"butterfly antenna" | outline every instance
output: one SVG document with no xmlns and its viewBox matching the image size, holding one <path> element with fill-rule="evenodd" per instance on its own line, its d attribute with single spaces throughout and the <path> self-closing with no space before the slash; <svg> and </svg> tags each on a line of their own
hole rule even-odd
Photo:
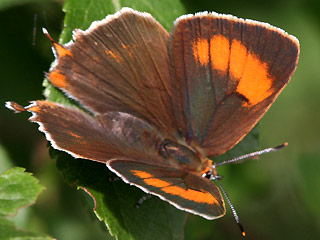
<svg viewBox="0 0 320 240">
<path fill-rule="evenodd" d="M 143 202 L 144 202 L 152 197 L 153 196 L 149 194 L 145 194 L 147 195 L 142 196 L 138 201 L 136 204 L 136 208 L 140 208 Z"/>
<path fill-rule="evenodd" d="M 215 180 L 219 186 L 221 190 L 231 209 L 235 220 L 237 224 L 240 229 L 242 236 L 245 236 L 246 234 L 242 225 L 240 222 L 238 215 L 232 203 L 231 202 L 231 201 L 224 188 L 218 179 L 215 179 Z"/>
<path fill-rule="evenodd" d="M 34 21 L 33 25 L 34 23 L 33 27 L 32 44 L 34 47 L 36 44 L 36 40 L 37 26 L 37 14 L 34 14 Z"/>
<path fill-rule="evenodd" d="M 240 156 L 235 158 L 218 163 L 215 164 L 215 167 L 218 167 L 226 164 L 235 163 L 242 160 L 253 158 L 260 155 L 271 152 L 277 151 L 283 148 L 289 144 L 286 142 L 280 145 L 275 147 L 269 148 L 254 152 Z"/>
<path fill-rule="evenodd" d="M 47 29 L 43 27 L 42 30 L 43 34 L 53 43 L 57 43 L 51 36 L 47 30 Z"/>
</svg>

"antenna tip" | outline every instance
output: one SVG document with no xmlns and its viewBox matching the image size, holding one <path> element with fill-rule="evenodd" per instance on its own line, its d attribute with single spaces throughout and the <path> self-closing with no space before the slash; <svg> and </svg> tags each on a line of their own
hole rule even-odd
<svg viewBox="0 0 320 240">
<path fill-rule="evenodd" d="M 240 229 L 241 233 L 243 237 L 246 236 L 246 232 L 245 232 L 243 227 L 241 223 L 240 225 L 240 222 L 237 222 L 238 225 Z"/>
<path fill-rule="evenodd" d="M 42 30 L 42 32 L 46 35 L 48 35 L 48 33 L 47 29 L 43 27 Z"/>
<path fill-rule="evenodd" d="M 286 142 L 274 148 L 276 150 L 281 149 L 287 146 L 289 144 Z"/>
<path fill-rule="evenodd" d="M 42 28 L 42 31 L 44 35 L 54 43 L 56 43 L 56 42 L 51 36 L 46 28 Z"/>
</svg>

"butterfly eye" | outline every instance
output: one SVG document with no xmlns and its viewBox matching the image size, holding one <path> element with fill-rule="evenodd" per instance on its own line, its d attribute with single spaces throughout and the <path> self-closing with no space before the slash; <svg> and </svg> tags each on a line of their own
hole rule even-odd
<svg viewBox="0 0 320 240">
<path fill-rule="evenodd" d="M 210 180 L 212 176 L 212 171 L 210 170 L 205 173 L 201 175 L 203 176 L 201 177 L 206 178 Z"/>
</svg>

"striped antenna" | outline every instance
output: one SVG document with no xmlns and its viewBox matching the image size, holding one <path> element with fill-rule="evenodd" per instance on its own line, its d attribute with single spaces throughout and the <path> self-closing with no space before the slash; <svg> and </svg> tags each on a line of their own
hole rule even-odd
<svg viewBox="0 0 320 240">
<path fill-rule="evenodd" d="M 269 148 L 254 152 L 240 156 L 235 158 L 218 163 L 215 164 L 214 167 L 220 167 L 220 166 L 232 163 L 235 163 L 239 161 L 247 159 L 251 159 L 263 154 L 280 150 L 281 149 L 288 145 L 288 143 L 286 142 L 280 145 L 275 147 Z"/>
</svg>

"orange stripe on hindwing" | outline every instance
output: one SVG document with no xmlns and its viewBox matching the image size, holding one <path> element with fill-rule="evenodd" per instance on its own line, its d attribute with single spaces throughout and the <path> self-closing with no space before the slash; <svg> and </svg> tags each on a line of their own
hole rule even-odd
<svg viewBox="0 0 320 240">
<path fill-rule="evenodd" d="M 131 170 L 132 173 L 140 178 L 144 178 L 143 179 L 147 178 L 151 178 L 152 176 L 152 175 L 146 172 L 137 170 Z"/>
<path fill-rule="evenodd" d="M 187 190 L 177 186 L 170 186 L 162 189 L 161 190 L 169 194 L 176 195 L 188 200 L 200 203 L 215 204 L 219 204 L 217 200 L 208 192 L 202 192 L 191 189 L 187 189 Z"/>
<path fill-rule="evenodd" d="M 217 200 L 208 192 L 204 192 L 198 191 L 191 189 L 185 189 L 177 186 L 173 186 L 171 183 L 160 179 L 155 178 L 149 173 L 143 171 L 137 170 L 131 170 L 132 173 L 136 176 L 143 179 L 143 180 L 147 185 L 155 187 L 160 188 L 160 190 L 168 194 L 178 196 L 184 199 L 200 203 L 215 204 L 219 204 Z"/>
</svg>

